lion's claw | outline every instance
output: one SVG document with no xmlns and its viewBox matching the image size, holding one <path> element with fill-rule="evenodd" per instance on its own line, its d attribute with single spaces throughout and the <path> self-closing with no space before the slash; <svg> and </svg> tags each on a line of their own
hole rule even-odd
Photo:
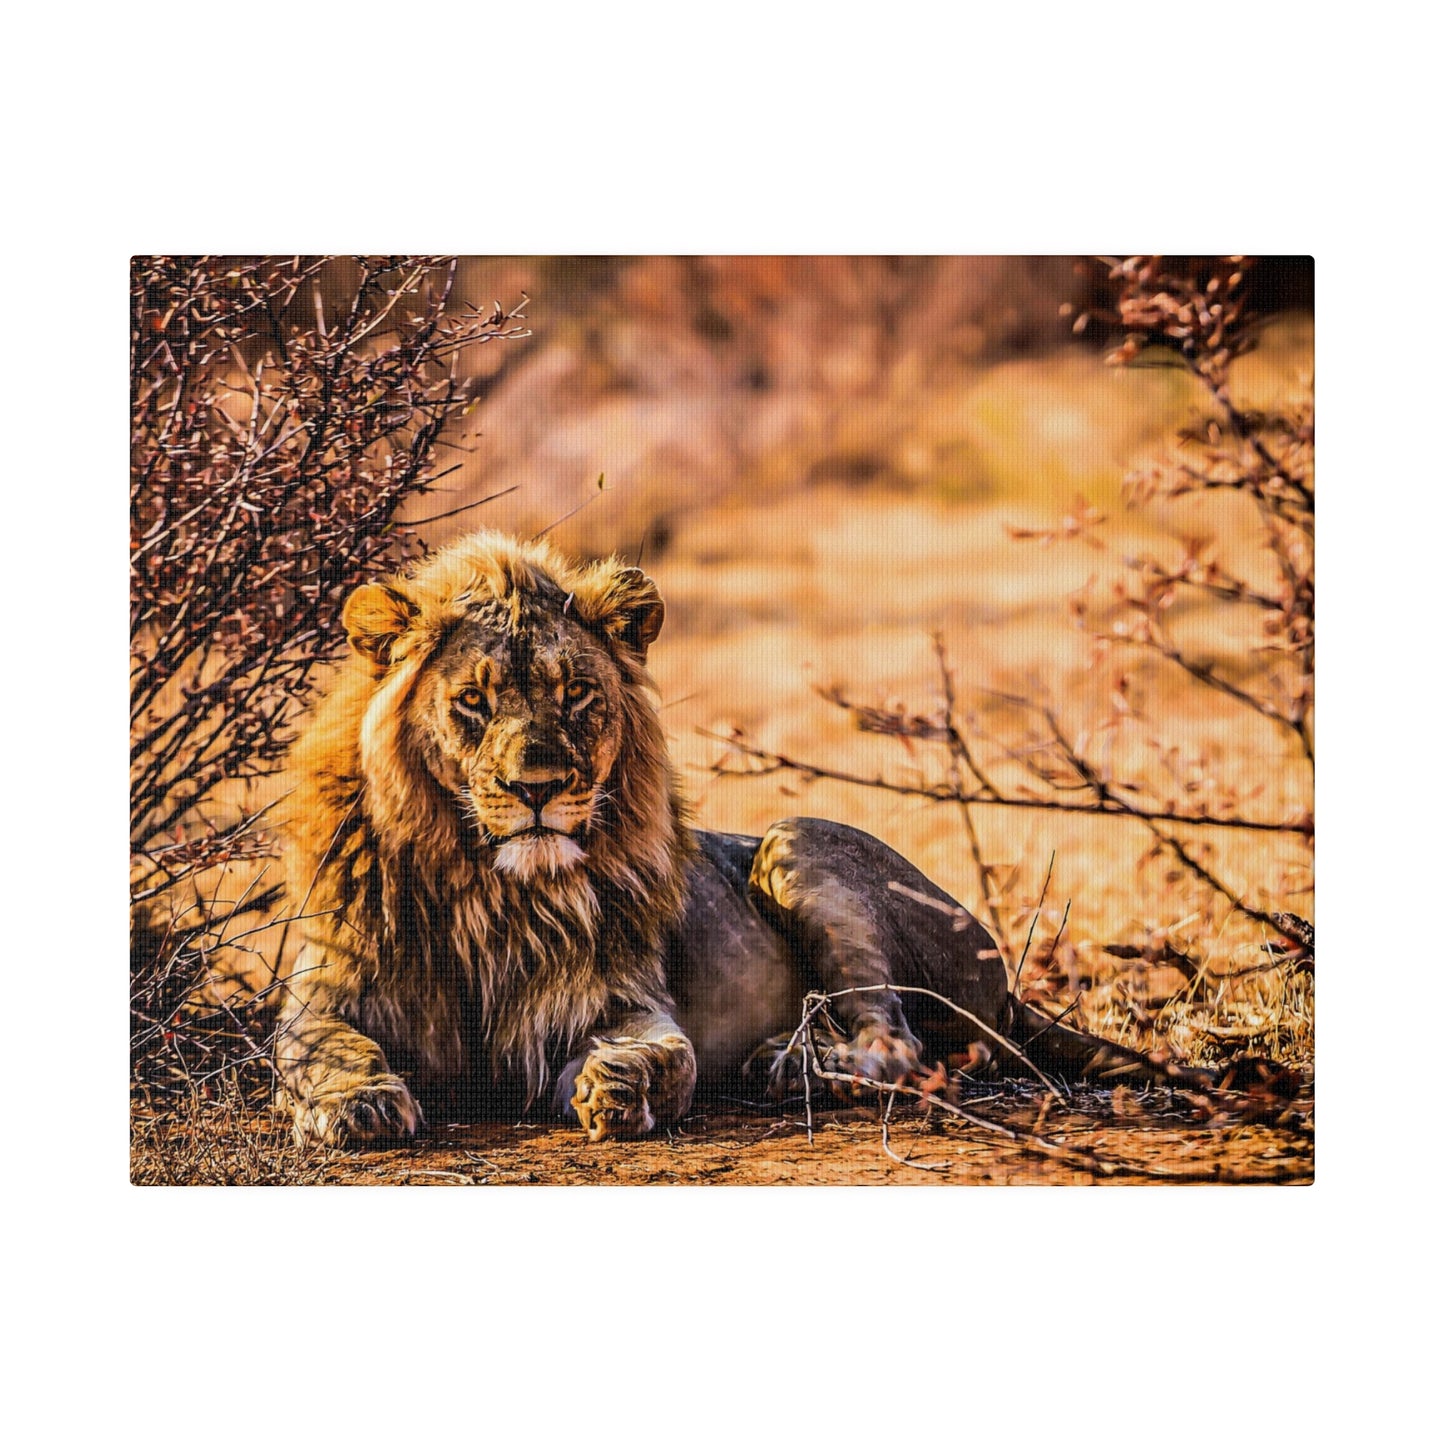
<svg viewBox="0 0 1445 1445">
<path fill-rule="evenodd" d="M 683 1114 L 690 1103 L 696 1075 L 695 1059 L 691 1045 L 680 1034 L 658 1042 L 622 1038 L 599 1040 L 582 1062 L 575 1081 L 570 1103 L 588 1140 L 637 1137 L 651 1131 L 658 1122 L 672 1122 Z"/>
<path fill-rule="evenodd" d="M 573 1105 L 580 1123 L 589 1141 L 596 1142 L 609 1137 L 628 1138 L 646 1134 L 654 1127 L 655 1121 L 645 1097 L 637 1097 L 626 1086 L 610 1089 L 604 1086 L 588 1093 L 586 1084 L 580 1082 L 573 1098 Z"/>
<path fill-rule="evenodd" d="M 647 1098 L 651 1080 L 647 1058 L 640 1048 L 602 1044 L 587 1057 L 577 1075 L 571 1102 L 582 1128 L 591 1142 L 610 1137 L 635 1137 L 649 1132 L 656 1124 Z"/>
</svg>

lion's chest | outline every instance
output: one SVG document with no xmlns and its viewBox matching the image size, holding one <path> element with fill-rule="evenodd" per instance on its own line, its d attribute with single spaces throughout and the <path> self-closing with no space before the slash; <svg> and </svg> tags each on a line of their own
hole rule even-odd
<svg viewBox="0 0 1445 1445">
<path fill-rule="evenodd" d="M 401 919 L 378 960 L 375 979 L 360 1001 L 361 1023 L 396 1060 L 395 1064 L 423 1086 L 476 1082 L 535 1091 L 602 1018 L 609 989 L 599 957 L 599 943 L 606 930 L 594 900 L 579 899 L 575 888 L 562 897 L 490 889 L 490 898 L 477 889 L 452 898 L 448 909 L 432 905 Z"/>
</svg>

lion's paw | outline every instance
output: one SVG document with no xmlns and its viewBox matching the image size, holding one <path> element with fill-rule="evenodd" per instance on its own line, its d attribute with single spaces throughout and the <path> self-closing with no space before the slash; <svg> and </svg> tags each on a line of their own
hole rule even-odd
<svg viewBox="0 0 1445 1445">
<path fill-rule="evenodd" d="M 825 1075 L 844 1075 L 848 1077 L 826 1079 L 833 1093 L 843 1099 L 855 1099 L 878 1091 L 869 1088 L 869 1081 L 888 1084 L 902 1083 L 925 1074 L 916 1040 L 881 1026 L 866 1025 L 850 1040 L 820 1044 L 816 1063 Z M 795 1034 L 780 1034 L 764 1042 L 744 1064 L 744 1079 L 761 1082 L 767 1097 L 780 1100 L 804 1092 L 804 1071 L 808 1067 L 802 1040 Z"/>
<path fill-rule="evenodd" d="M 316 1142 L 334 1144 L 413 1136 L 424 1124 L 423 1112 L 400 1077 L 384 1073 L 350 1083 L 330 1083 L 294 1104 L 293 1133 L 299 1143 Z"/>
<path fill-rule="evenodd" d="M 645 1085 L 627 1081 L 592 1081 L 584 1068 L 575 1082 L 572 1105 L 580 1124 L 589 1141 L 597 1142 L 605 1138 L 624 1138 L 637 1137 L 650 1132 L 656 1123 L 645 1094 Z"/>
<path fill-rule="evenodd" d="M 916 1040 L 883 1027 L 866 1025 L 850 1039 L 833 1044 L 823 1051 L 819 1061 L 825 1073 L 848 1076 L 829 1080 L 833 1093 L 842 1099 L 856 1099 L 878 1093 L 869 1083 L 900 1084 L 925 1073 Z"/>
<path fill-rule="evenodd" d="M 617 1038 L 599 1040 L 577 1071 L 570 1103 L 588 1140 L 638 1137 L 651 1131 L 658 1122 L 674 1122 L 689 1106 L 696 1076 L 695 1058 L 690 1044 L 681 1036 L 659 1042 Z"/>
</svg>

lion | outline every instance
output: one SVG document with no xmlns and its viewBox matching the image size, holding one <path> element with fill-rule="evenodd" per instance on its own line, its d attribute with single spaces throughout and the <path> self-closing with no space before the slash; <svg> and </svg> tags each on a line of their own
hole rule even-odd
<svg viewBox="0 0 1445 1445">
<path fill-rule="evenodd" d="M 1139 1054 L 1071 1030 L 1013 998 L 995 940 L 961 905 L 880 840 L 836 821 L 788 818 L 759 838 L 694 829 L 664 740 L 646 660 L 664 622 L 664 602 L 650 577 L 616 558 L 577 565 L 548 543 L 486 530 L 461 538 L 396 575 L 354 590 L 342 611 L 351 654 L 292 750 L 285 834 L 288 904 L 303 942 L 285 980 L 274 1057 L 299 1139 L 334 1142 L 410 1136 L 424 1125 L 423 1100 L 533 1103 L 545 1094 L 593 1140 L 639 1136 L 682 1119 L 699 1088 L 739 1088 L 745 1072 L 779 1095 L 802 1084 L 796 1029 L 808 991 L 829 992 L 834 1033 L 820 1064 L 837 1081 L 896 1083 L 927 1071 L 929 1060 L 968 1050 L 1001 1063 L 1026 1049 L 1063 1072 L 1141 1076 L 1161 1068 Z"/>
</svg>

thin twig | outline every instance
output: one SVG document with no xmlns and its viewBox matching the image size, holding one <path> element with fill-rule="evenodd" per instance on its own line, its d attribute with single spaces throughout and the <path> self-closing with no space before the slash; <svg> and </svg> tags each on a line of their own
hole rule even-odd
<svg viewBox="0 0 1445 1445">
<path fill-rule="evenodd" d="M 1206 828 L 1291 833 L 1312 838 L 1314 823 L 1180 814 L 1172 811 L 1134 807 L 1112 797 L 1103 802 L 1081 803 L 1023 795 L 993 796 L 984 792 L 959 795 L 944 785 L 912 785 L 876 776 L 871 777 L 792 758 L 785 754 L 753 745 L 740 736 L 721 734 L 699 727 L 698 734 L 724 744 L 744 756 L 759 761 L 764 766 L 751 769 L 731 769 L 717 763 L 710 769 L 716 777 L 728 779 L 752 779 L 779 771 L 794 772 L 808 780 L 823 779 L 938 802 L 962 802 L 972 805 L 1031 809 Z"/>
<path fill-rule="evenodd" d="M 1030 926 L 1023 951 L 1020 957 L 1013 986 L 1010 990 L 1010 995 L 1016 995 L 1021 983 L 1023 968 L 1027 958 L 1036 926 L 1044 904 L 1051 879 L 1056 855 L 1056 851 L 1051 851 L 1050 860 L 1041 892 Z"/>
<path fill-rule="evenodd" d="M 934 1163 L 916 1162 L 907 1157 L 899 1156 L 889 1145 L 889 1122 L 896 1094 L 889 1092 L 883 1113 L 881 1123 L 881 1140 L 884 1153 L 898 1164 L 925 1171 L 936 1172 L 946 1172 L 951 1166 L 947 1163 Z"/>
</svg>

